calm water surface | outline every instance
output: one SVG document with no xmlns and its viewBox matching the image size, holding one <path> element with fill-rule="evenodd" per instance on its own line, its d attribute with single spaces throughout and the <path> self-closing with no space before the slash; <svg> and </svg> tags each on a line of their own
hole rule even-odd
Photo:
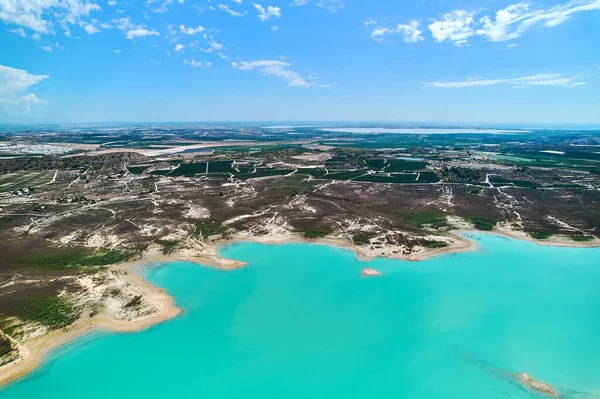
<svg viewBox="0 0 600 399">
<path fill-rule="evenodd" d="M 565 398 L 600 398 L 600 249 L 551 248 L 493 236 L 477 235 L 480 245 L 479 252 L 446 256 L 419 263 L 383 260 L 366 263 L 357 261 L 351 252 L 324 246 L 301 244 L 274 246 L 246 243 L 224 248 L 223 256 L 249 262 L 249 267 L 229 273 L 180 261 L 144 271 L 151 282 L 167 289 L 185 311 L 181 317 L 136 334 L 99 333 L 53 352 L 40 370 L 0 391 L 0 398 L 211 398 L 428 398 L 476 399 L 536 397 L 502 374 L 525 372 L 558 388 Z M 384 271 L 384 277 L 368 279 L 360 277 L 361 268 L 368 266 Z"/>
</svg>

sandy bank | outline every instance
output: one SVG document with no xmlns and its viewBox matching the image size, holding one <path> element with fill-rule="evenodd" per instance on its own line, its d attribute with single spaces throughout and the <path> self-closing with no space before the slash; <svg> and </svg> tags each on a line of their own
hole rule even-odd
<svg viewBox="0 0 600 399">
<path fill-rule="evenodd" d="M 134 332 L 146 329 L 153 325 L 176 317 L 181 311 L 174 303 L 174 299 L 163 290 L 153 286 L 144 279 L 140 274 L 133 272 L 135 267 L 152 261 L 152 257 L 127 265 L 117 265 L 112 267 L 123 271 L 122 276 L 126 283 L 134 285 L 137 292 L 143 293 L 145 300 L 149 301 L 155 310 L 152 314 L 130 320 L 119 320 L 103 313 L 93 317 L 83 316 L 70 326 L 28 339 L 24 342 L 18 342 L 17 347 L 20 354 L 19 358 L 13 362 L 0 367 L 0 385 L 13 381 L 27 374 L 35 369 L 42 363 L 45 356 L 48 352 L 76 339 L 98 330 L 108 330 L 118 332 Z"/>
</svg>

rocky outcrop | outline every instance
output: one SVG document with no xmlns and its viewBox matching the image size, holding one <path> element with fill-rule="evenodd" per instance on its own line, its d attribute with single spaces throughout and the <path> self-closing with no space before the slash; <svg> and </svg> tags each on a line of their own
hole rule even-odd
<svg viewBox="0 0 600 399">
<path fill-rule="evenodd" d="M 362 276 L 368 277 L 381 276 L 382 274 L 383 273 L 379 271 L 374 269 L 369 268 L 366 268 L 362 269 Z"/>
<path fill-rule="evenodd" d="M 557 392 L 549 385 L 543 382 L 536 380 L 531 377 L 526 373 L 519 373 L 518 377 L 525 385 L 537 391 L 550 396 L 555 397 L 559 396 Z"/>
</svg>

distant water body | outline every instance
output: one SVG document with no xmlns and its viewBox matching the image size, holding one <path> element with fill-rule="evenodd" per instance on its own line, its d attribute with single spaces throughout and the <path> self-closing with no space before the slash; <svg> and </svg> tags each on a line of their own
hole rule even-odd
<svg viewBox="0 0 600 399">
<path fill-rule="evenodd" d="M 556 387 L 565 398 L 598 398 L 600 388 L 600 249 L 553 248 L 487 235 L 474 235 L 481 245 L 478 252 L 449 255 L 415 263 L 379 259 L 369 263 L 358 261 L 352 252 L 325 246 L 302 244 L 274 246 L 246 243 L 225 247 L 222 256 L 249 262 L 248 268 L 227 272 L 180 261 L 144 271 L 151 282 L 167 289 L 185 311 L 182 316 L 137 334 L 99 333 L 53 352 L 40 370 L 0 391 L 0 399 L 137 398 L 328 398 L 479 399 L 539 397 L 516 384 L 506 373 L 525 372 Z M 383 271 L 383 277 L 365 279 L 359 275 L 365 265 Z"/>
<path fill-rule="evenodd" d="M 285 129 L 312 128 L 321 131 L 343 133 L 370 134 L 382 134 L 386 133 L 393 134 L 491 134 L 514 133 L 530 133 L 533 131 L 527 130 L 495 129 L 469 128 L 383 128 L 375 127 L 371 128 L 359 127 L 338 127 L 309 126 L 278 125 L 274 126 L 266 126 L 262 129 Z"/>
</svg>

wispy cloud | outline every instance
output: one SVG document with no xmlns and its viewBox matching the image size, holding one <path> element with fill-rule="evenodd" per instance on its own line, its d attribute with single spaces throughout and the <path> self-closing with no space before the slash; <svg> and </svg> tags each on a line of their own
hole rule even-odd
<svg viewBox="0 0 600 399">
<path fill-rule="evenodd" d="M 98 5 L 90 2 L 78 0 L 70 0 L 66 1 L 56 0 L 2 0 L 0 3 L 0 20 L 7 24 L 13 24 L 27 28 L 39 34 L 49 34 L 53 32 L 55 22 L 66 26 L 67 23 L 74 24 L 82 18 L 89 16 L 92 11 L 97 11 L 101 9 Z"/>
<path fill-rule="evenodd" d="M 310 74 L 303 76 L 298 72 L 288 69 L 292 64 L 283 61 L 275 60 L 259 60 L 261 61 L 243 62 L 233 62 L 231 67 L 243 71 L 247 71 L 258 70 L 264 75 L 274 76 L 282 79 L 290 86 L 312 87 L 317 86 L 326 87 L 326 85 L 317 84 L 318 77 L 314 75 Z"/>
<path fill-rule="evenodd" d="M 518 88 L 522 88 L 540 86 L 550 86 L 567 88 L 571 88 L 588 84 L 581 80 L 581 76 L 566 76 L 554 73 L 546 73 L 516 78 L 498 79 L 469 79 L 461 81 L 449 82 L 430 82 L 422 84 L 426 87 L 439 88 L 445 88 L 447 89 L 456 88 L 481 87 L 499 85 L 509 85 Z"/>
<path fill-rule="evenodd" d="M 265 9 L 262 5 L 255 3 L 253 3 L 253 5 L 257 11 L 259 19 L 264 22 L 272 18 L 280 18 L 281 16 L 281 10 L 279 7 L 269 6 Z"/>
<path fill-rule="evenodd" d="M 589 11 L 600 10 L 600 0 L 573 0 L 545 9 L 533 9 L 528 3 L 522 2 L 510 5 L 497 11 L 491 15 L 484 15 L 478 11 L 461 9 L 453 10 L 432 18 L 428 26 L 431 37 L 438 42 L 450 42 L 458 46 L 467 45 L 470 38 L 478 36 L 492 42 L 499 42 L 517 39 L 530 29 L 537 28 L 552 28 L 567 21 L 577 14 Z M 374 39 L 379 41 L 386 35 L 404 33 L 406 42 L 413 42 L 422 40 L 422 32 L 418 30 L 418 25 L 415 26 L 415 21 L 405 25 L 401 24 L 391 28 L 379 25 L 371 17 L 363 23 L 367 26 L 376 25 L 370 36 Z"/>
<path fill-rule="evenodd" d="M 548 9 L 534 10 L 530 10 L 530 6 L 526 3 L 522 2 L 517 4 L 511 5 L 504 9 L 497 11 L 495 17 L 485 16 L 480 19 L 481 27 L 476 33 L 485 37 L 491 41 L 504 41 L 514 39 L 519 37 L 526 31 L 531 28 L 538 26 L 549 28 L 562 24 L 578 13 L 594 10 L 600 10 L 600 0 L 572 0 L 567 3 L 557 5 Z"/>
<path fill-rule="evenodd" d="M 305 6 L 312 3 L 318 7 L 325 9 L 331 13 L 335 13 L 344 8 L 344 4 L 342 0 L 317 0 L 313 1 L 309 0 L 294 0 L 289 4 L 295 6 Z"/>
<path fill-rule="evenodd" d="M 404 34 L 404 41 L 408 43 L 415 43 L 424 40 L 421 29 L 419 31 L 420 21 L 413 20 L 408 24 L 398 24 L 395 28 L 377 27 L 372 31 L 371 37 L 375 40 L 383 40 L 384 36 L 390 34 Z M 368 26 L 372 23 L 369 22 L 376 22 L 371 20 L 364 23 Z"/>
<path fill-rule="evenodd" d="M 492 42 L 498 42 L 516 39 L 528 30 L 536 27 L 551 28 L 566 22 L 576 14 L 587 11 L 600 10 L 600 0 L 572 0 L 566 3 L 557 5 L 547 9 L 531 10 L 529 4 L 522 2 L 510 5 L 503 9 L 497 11 L 494 16 L 486 15 L 476 21 L 474 17 L 475 13 L 464 10 L 455 10 L 445 14 L 430 24 L 429 28 L 434 39 L 439 42 L 450 41 L 457 45 L 465 44 L 469 38 L 476 35 L 481 36 Z"/>
<path fill-rule="evenodd" d="M 235 11 L 229 8 L 227 5 L 223 4 L 219 4 L 218 7 L 223 11 L 228 13 L 233 16 L 237 17 L 241 17 L 245 15 L 245 11 L 244 13 Z"/>
<path fill-rule="evenodd" d="M 198 68 L 205 69 L 212 67 L 212 63 L 208 61 L 197 61 L 193 59 L 189 61 L 184 59 L 183 63 L 190 66 L 194 68 Z"/>
<path fill-rule="evenodd" d="M 129 17 L 122 17 L 124 18 L 113 19 L 112 21 L 115 26 L 119 29 L 125 32 L 127 39 L 131 40 L 147 36 L 158 36 L 161 34 L 156 31 L 151 29 L 147 29 L 144 25 L 137 25 L 133 23 Z"/>
</svg>

